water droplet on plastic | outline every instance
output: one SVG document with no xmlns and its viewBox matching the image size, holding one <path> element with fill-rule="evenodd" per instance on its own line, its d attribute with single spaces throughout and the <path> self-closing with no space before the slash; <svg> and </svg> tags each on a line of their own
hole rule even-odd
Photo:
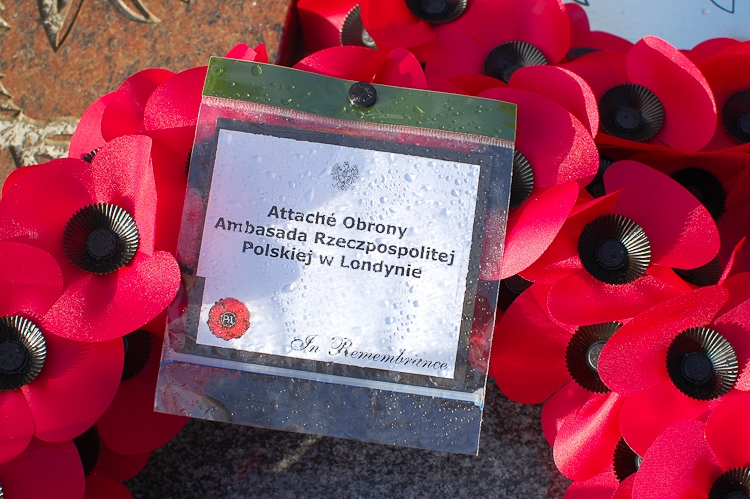
<svg viewBox="0 0 750 499">
<path fill-rule="evenodd" d="M 285 99 L 281 99 L 280 102 L 283 105 L 287 105 L 291 104 L 292 100 L 291 98 L 283 98 Z"/>
<path fill-rule="evenodd" d="M 415 299 L 412 303 L 413 306 L 415 307 L 419 307 L 419 302 L 416 300 Z"/>
<path fill-rule="evenodd" d="M 710 13 L 709 9 L 705 8 L 704 7 L 701 11 L 702 14 L 705 15 L 709 15 Z"/>
<path fill-rule="evenodd" d="M 397 320 L 393 317 L 387 317 L 385 320 L 385 324 L 388 325 L 394 324 L 393 323 Z"/>
<path fill-rule="evenodd" d="M 288 186 L 290 189 L 294 189 L 296 186 L 295 182 L 291 181 L 288 182 Z"/>
<path fill-rule="evenodd" d="M 275 172 L 269 171 L 267 171 L 266 174 L 265 174 L 268 179 L 274 179 L 276 176 Z"/>
<path fill-rule="evenodd" d="M 420 116 L 425 114 L 425 111 L 421 108 L 419 106 L 415 105 L 413 108 L 413 112 Z"/>
<path fill-rule="evenodd" d="M 305 193 L 304 198 L 307 203 L 311 203 L 313 201 L 315 193 L 314 192 L 314 188 L 311 188 Z"/>
<path fill-rule="evenodd" d="M 253 65 L 251 69 L 251 74 L 256 77 L 260 77 L 261 76 L 263 72 L 262 67 L 257 65 Z"/>
<path fill-rule="evenodd" d="M 249 158 L 249 159 L 251 163 L 257 163 L 261 161 L 261 157 L 256 155 L 254 155 Z"/>
<path fill-rule="evenodd" d="M 460 195 L 460 191 L 456 189 L 454 189 L 451 191 L 451 195 L 455 197 L 459 197 Z"/>
<path fill-rule="evenodd" d="M 295 283 L 289 283 L 282 287 L 281 292 L 284 293 L 288 293 L 292 292 L 297 288 L 297 284 Z"/>
<path fill-rule="evenodd" d="M 384 196 L 380 198 L 380 202 L 385 204 L 386 203 L 388 202 L 388 199 Z"/>
</svg>

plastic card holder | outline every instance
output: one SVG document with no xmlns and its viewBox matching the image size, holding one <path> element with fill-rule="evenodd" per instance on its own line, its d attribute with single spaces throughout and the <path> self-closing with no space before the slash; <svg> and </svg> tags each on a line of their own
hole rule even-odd
<svg viewBox="0 0 750 499">
<path fill-rule="evenodd" d="M 486 262 L 501 259 L 509 199 L 516 106 L 498 101 L 347 81 L 265 64 L 212 57 L 209 65 L 192 155 L 177 257 L 183 272 L 183 287 L 170 309 L 155 400 L 156 411 L 275 429 L 328 435 L 382 443 L 469 454 L 477 454 L 498 288 L 498 281 L 479 279 Z"/>
</svg>

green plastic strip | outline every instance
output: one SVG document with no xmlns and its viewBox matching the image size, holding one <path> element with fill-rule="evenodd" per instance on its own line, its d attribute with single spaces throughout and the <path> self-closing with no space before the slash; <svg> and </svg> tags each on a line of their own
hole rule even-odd
<svg viewBox="0 0 750 499">
<path fill-rule="evenodd" d="M 210 61 L 203 95 L 267 105 L 338 119 L 361 122 L 415 127 L 484 136 L 515 142 L 516 105 L 509 103 L 475 97 L 373 84 L 377 91 L 377 102 L 369 108 L 355 108 L 348 101 L 348 89 L 354 82 L 329 77 L 275 65 L 212 57 Z"/>
</svg>

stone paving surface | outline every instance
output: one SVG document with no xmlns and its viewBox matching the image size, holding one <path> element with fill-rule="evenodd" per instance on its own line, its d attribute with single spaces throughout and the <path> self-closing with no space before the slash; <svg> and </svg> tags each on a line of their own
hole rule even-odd
<svg viewBox="0 0 750 499">
<path fill-rule="evenodd" d="M 552 450 L 542 435 L 540 419 L 541 406 L 524 406 L 507 400 L 491 381 L 488 391 L 479 456 L 475 457 L 378 445 L 327 437 L 280 432 L 199 420 L 192 420 L 179 435 L 164 447 L 154 452 L 146 468 L 127 484 L 136 498 L 190 499 L 301 498 L 320 499 L 411 498 L 542 498 L 561 499 L 569 483 L 556 469 L 552 460 Z"/>
</svg>

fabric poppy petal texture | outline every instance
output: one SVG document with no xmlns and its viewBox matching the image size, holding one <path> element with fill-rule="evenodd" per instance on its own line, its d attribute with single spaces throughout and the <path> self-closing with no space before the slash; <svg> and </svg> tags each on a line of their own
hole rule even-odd
<svg viewBox="0 0 750 499">
<path fill-rule="evenodd" d="M 747 467 L 750 462 L 750 421 L 741 415 L 747 414 L 750 409 L 750 394 L 740 394 L 731 397 L 727 397 L 716 406 L 709 416 L 706 426 L 706 440 L 724 469 Z"/>
<path fill-rule="evenodd" d="M 82 464 L 75 446 L 71 440 L 58 443 L 49 443 L 34 438 L 24 452 L 13 460 L 6 463 L 0 464 L 0 480 L 4 497 L 13 498 L 56 499 L 80 499 L 84 497 L 85 489 L 85 481 Z"/>
<path fill-rule="evenodd" d="M 567 420 L 574 417 L 579 409 L 590 400 L 593 394 L 583 389 L 571 380 L 547 400 L 542 409 L 542 429 L 546 439 L 550 445 L 554 444 L 558 433 Z"/>
<path fill-rule="evenodd" d="M 358 0 L 332 0 L 328 1 L 310 0 L 300 0 L 297 5 L 299 15 L 306 48 L 312 53 L 331 47 L 341 45 L 341 29 L 350 11 L 359 4 Z"/>
<path fill-rule="evenodd" d="M 97 470 L 93 470 L 85 479 L 86 487 L 84 499 L 132 499 L 133 497 L 128 488 L 107 474 Z"/>
<path fill-rule="evenodd" d="M 31 317 L 38 318 L 42 317 L 50 307 L 61 295 L 63 288 L 63 282 L 62 273 L 56 260 L 46 252 L 36 247 L 20 243 L 1 241 L 0 246 L 0 316 L 10 316 L 18 314 L 25 314 Z"/>
<path fill-rule="evenodd" d="M 612 471 L 599 474 L 586 480 L 576 481 L 569 486 L 562 499 L 611 499 L 620 484 Z"/>
<path fill-rule="evenodd" d="M 35 425 L 27 404 L 22 392 L 17 391 L 0 392 L 0 463 L 6 462 L 15 458 L 25 450 L 34 436 Z"/>
<path fill-rule="evenodd" d="M 363 25 L 375 42 L 380 47 L 414 47 L 426 44 L 434 40 L 436 35 L 433 26 L 429 23 L 416 17 L 409 9 L 403 0 L 363 0 L 359 3 Z"/>
<path fill-rule="evenodd" d="M 102 127 L 101 129 L 103 115 L 107 106 L 112 100 L 117 98 L 116 92 L 106 94 L 98 99 L 86 109 L 81 118 L 72 137 L 68 153 L 69 158 L 83 159 L 90 155 L 103 146 L 106 142 L 102 134 Z"/>
</svg>

